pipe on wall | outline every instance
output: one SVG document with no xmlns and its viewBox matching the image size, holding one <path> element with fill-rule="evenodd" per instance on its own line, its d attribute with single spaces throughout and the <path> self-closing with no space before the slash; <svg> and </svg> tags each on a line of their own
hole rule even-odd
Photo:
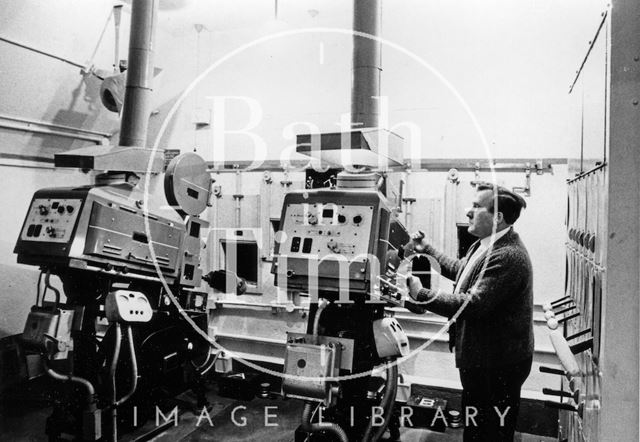
<svg viewBox="0 0 640 442">
<path fill-rule="evenodd" d="M 131 3 L 132 8 L 131 25 L 129 44 L 125 99 L 123 105 L 121 125 L 120 146 L 146 147 L 146 141 L 151 100 L 153 72 L 153 44 L 157 18 L 158 0 L 136 0 Z"/>
<path fill-rule="evenodd" d="M 351 120 L 353 128 L 372 127 L 379 127 L 379 100 L 374 98 L 380 95 L 381 61 L 381 43 L 377 40 L 360 35 L 354 34 L 353 47 L 353 68 L 351 106 Z M 353 31 L 360 33 L 374 37 L 379 37 L 381 25 L 381 0 L 354 0 L 354 10 Z"/>
</svg>

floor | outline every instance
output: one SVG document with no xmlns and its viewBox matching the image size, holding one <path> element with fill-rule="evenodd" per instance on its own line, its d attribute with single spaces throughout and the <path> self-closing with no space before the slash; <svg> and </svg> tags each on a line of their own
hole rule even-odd
<svg viewBox="0 0 640 442">
<path fill-rule="evenodd" d="M 207 411 L 180 409 L 177 427 L 170 424 L 162 425 L 164 421 L 160 417 L 160 426 L 150 421 L 134 432 L 123 436 L 118 440 L 126 442 L 146 440 L 160 442 L 224 441 L 229 442 L 243 441 L 248 442 L 293 442 L 294 434 L 300 422 L 301 402 L 297 400 L 267 399 L 256 398 L 250 401 L 242 401 L 221 397 L 213 393 L 214 386 L 207 395 L 210 406 Z M 45 421 L 51 410 L 45 405 L 54 393 L 45 387 L 35 384 L 17 396 L 0 398 L 0 441 L 15 441 L 44 442 L 48 440 L 44 433 Z M 462 441 L 462 429 L 449 428 L 443 433 L 421 429 L 401 428 L 401 442 L 455 442 Z M 515 442 L 550 442 L 554 439 L 517 433 Z M 195 397 L 190 393 L 185 393 L 181 398 L 187 403 L 195 403 Z"/>
</svg>

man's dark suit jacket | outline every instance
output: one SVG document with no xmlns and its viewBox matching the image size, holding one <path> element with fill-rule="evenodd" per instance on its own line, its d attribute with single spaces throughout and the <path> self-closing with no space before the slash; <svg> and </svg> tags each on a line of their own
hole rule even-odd
<svg viewBox="0 0 640 442">
<path fill-rule="evenodd" d="M 455 348 L 456 366 L 460 368 L 485 367 L 497 367 L 516 363 L 532 357 L 534 345 L 533 330 L 533 293 L 532 268 L 528 252 L 515 231 L 509 227 L 510 231 L 495 242 L 491 251 L 486 253 L 477 261 L 464 281 L 458 281 L 469 258 L 479 245 L 479 241 L 472 246 L 466 256 L 460 260 L 450 258 L 429 246 L 425 251 L 439 262 L 442 276 L 456 281 L 456 285 L 461 284 L 457 293 L 438 293 L 424 288 L 418 293 L 417 301 L 427 302 L 419 306 L 437 314 L 451 318 L 467 302 L 455 324 Z"/>
</svg>

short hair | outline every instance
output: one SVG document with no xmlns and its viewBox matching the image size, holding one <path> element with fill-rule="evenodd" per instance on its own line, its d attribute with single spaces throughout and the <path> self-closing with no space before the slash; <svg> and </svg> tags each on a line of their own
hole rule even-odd
<svg viewBox="0 0 640 442">
<path fill-rule="evenodd" d="M 497 202 L 498 204 L 497 211 L 502 213 L 506 223 L 510 225 L 515 223 L 519 217 L 522 209 L 526 207 L 526 202 L 523 197 L 502 186 L 495 185 L 491 183 L 481 183 L 476 186 L 476 190 L 479 191 L 490 190 L 497 193 Z M 492 214 L 497 210 L 493 205 L 493 199 L 492 201 L 492 207 L 489 209 Z"/>
</svg>

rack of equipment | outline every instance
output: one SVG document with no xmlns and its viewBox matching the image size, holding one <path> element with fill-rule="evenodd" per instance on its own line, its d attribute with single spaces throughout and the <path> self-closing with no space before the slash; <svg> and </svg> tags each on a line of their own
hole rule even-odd
<svg viewBox="0 0 640 442">
<path fill-rule="evenodd" d="M 280 223 L 281 232 L 276 244 L 272 272 L 278 287 L 308 295 L 311 304 L 307 334 L 288 333 L 282 391 L 284 396 L 306 401 L 296 440 L 366 440 L 379 440 L 390 422 L 397 388 L 398 373 L 396 359 L 409 353 L 408 339 L 398 321 L 385 313 L 385 305 L 403 305 L 406 292 L 402 272 L 397 271 L 402 260 L 402 246 L 410 241 L 408 233 L 396 217 L 393 208 L 378 190 L 381 175 L 374 173 L 352 173 L 340 172 L 335 189 L 312 189 L 290 192 L 285 196 Z M 381 365 L 387 370 L 383 397 L 377 400 L 366 397 L 372 370 Z M 377 427 L 373 425 L 372 406 L 384 408 L 384 425 Z M 316 423 L 320 418 L 324 424 Z"/>
<path fill-rule="evenodd" d="M 560 421 L 559 440 L 574 442 L 597 440 L 599 432 L 598 426 L 601 409 L 601 343 L 603 291 L 606 274 L 606 215 L 607 165 L 601 165 L 569 181 L 568 188 L 565 296 L 544 306 L 552 342 L 562 364 L 563 370 L 551 370 L 542 366 L 541 370 L 564 375 L 559 390 L 544 389 L 543 393 L 557 397 L 557 401 L 547 401 L 546 405 L 560 409 Z"/>
<path fill-rule="evenodd" d="M 116 441 L 117 434 L 140 425 L 160 410 L 173 409 L 175 395 L 191 387 L 197 393 L 199 407 L 206 404 L 201 377 L 214 365 L 209 343 L 196 332 L 184 315 L 202 330 L 207 330 L 206 293 L 199 290 L 202 280 L 224 282 L 227 278 L 203 276 L 200 263 L 201 235 L 208 224 L 198 217 L 209 203 L 211 179 L 201 158 L 189 153 L 173 158 L 164 177 L 166 197 L 180 216 L 167 207 L 146 207 L 144 190 L 127 182 L 71 188 L 51 188 L 37 191 L 33 197 L 15 248 L 19 263 L 39 266 L 44 276 L 44 289 L 42 295 L 39 283 L 36 303 L 27 319 L 22 339 L 24 350 L 42 355 L 43 372 L 59 382 L 60 394 L 47 421 L 46 431 L 51 441 L 68 436 L 78 440 L 100 440 L 107 433 Z M 59 276 L 63 288 L 55 288 L 51 275 Z M 55 299 L 46 301 L 46 293 L 54 293 Z M 128 349 L 126 358 L 121 348 L 125 344 Z M 171 293 L 179 304 L 175 305 L 170 298 Z"/>
</svg>

